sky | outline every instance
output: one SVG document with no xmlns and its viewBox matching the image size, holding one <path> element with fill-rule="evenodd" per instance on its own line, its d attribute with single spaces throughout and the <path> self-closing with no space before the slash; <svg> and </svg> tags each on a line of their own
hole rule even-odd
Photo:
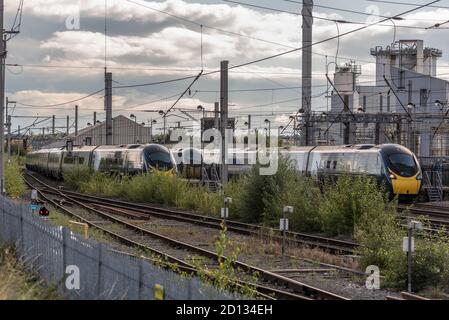
<svg viewBox="0 0 449 320">
<path fill-rule="evenodd" d="M 84 97 L 104 87 L 104 66 L 113 74 L 114 87 L 162 81 L 198 75 L 202 67 L 206 72 L 219 70 L 221 60 L 227 60 L 233 66 L 301 47 L 301 3 L 281 0 L 243 0 L 239 2 L 272 8 L 279 11 L 262 9 L 224 1 L 186 0 L 148 1 L 140 0 L 24 0 L 21 33 L 8 42 L 6 93 L 10 101 L 20 102 L 11 111 L 13 116 L 57 116 L 56 126 L 63 132 L 68 114 L 73 122 L 75 103 L 80 107 L 80 128 L 93 121 L 93 112 L 97 111 L 99 120 L 104 120 L 103 92 L 73 103 L 57 105 Z M 399 39 L 423 39 L 426 47 L 434 47 L 443 50 L 443 57 L 439 60 L 438 75 L 449 80 L 449 24 L 426 30 L 409 27 L 429 27 L 449 20 L 449 0 L 442 0 L 429 7 L 404 15 L 402 21 L 386 22 L 313 47 L 313 95 L 312 106 L 314 110 L 327 110 L 326 59 L 332 75 L 335 65 L 354 60 L 363 67 L 360 81 L 368 84 L 375 79 L 374 57 L 370 56 L 370 47 L 386 46 Z M 264 126 L 264 119 L 269 118 L 274 126 L 287 125 L 288 117 L 300 109 L 301 89 L 301 50 L 280 57 L 230 70 L 229 75 L 229 99 L 231 114 L 237 117 L 237 126 L 243 126 L 247 114 L 252 114 L 253 127 Z M 393 16 L 430 1 L 414 0 L 411 5 L 364 0 L 315 0 L 313 42 L 320 41 L 359 28 L 359 24 L 336 23 L 325 19 L 369 23 L 379 20 L 379 16 Z M 158 85 L 114 89 L 113 105 L 114 115 L 136 115 L 139 122 L 158 121 L 158 129 L 162 123 L 157 111 L 168 109 L 193 80 L 189 79 Z M 211 111 L 215 102 L 219 100 L 219 73 L 200 77 L 189 93 L 177 103 L 178 108 L 192 109 L 191 116 L 199 117 L 196 107 L 200 105 Z M 5 6 L 5 29 L 11 28 L 20 0 L 7 0 Z M 35 122 L 34 118 L 18 118 L 12 120 L 13 132 L 19 124 L 23 127 Z M 169 126 L 178 121 L 188 125 L 184 114 L 169 117 Z M 51 120 L 35 126 L 51 126 Z M 107 18 L 105 19 L 105 2 L 107 6 Z M 105 20 L 108 34 L 105 36 Z"/>
</svg>

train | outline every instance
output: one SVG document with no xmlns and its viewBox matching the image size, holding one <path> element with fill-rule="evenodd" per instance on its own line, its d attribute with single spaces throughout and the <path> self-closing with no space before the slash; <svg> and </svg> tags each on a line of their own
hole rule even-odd
<svg viewBox="0 0 449 320">
<path fill-rule="evenodd" d="M 145 145 L 137 144 L 112 146 L 108 145 L 98 146 L 78 146 L 69 151 L 66 147 L 38 150 L 27 155 L 25 164 L 27 169 L 33 171 L 38 172 L 52 178 L 62 179 L 64 174 L 78 168 L 87 168 L 96 171 L 114 174 L 121 174 L 132 175 L 149 172 L 156 170 L 172 174 L 176 174 L 177 170 L 175 159 L 171 153 L 166 147 L 156 144 L 149 144 Z"/>
<path fill-rule="evenodd" d="M 373 177 L 380 185 L 382 184 L 386 187 L 389 194 L 405 199 L 418 197 L 422 186 L 422 172 L 419 162 L 414 154 L 409 149 L 397 144 L 384 144 L 380 145 L 366 144 L 359 145 L 327 146 L 295 147 L 280 148 L 280 154 L 287 158 L 298 173 L 312 177 L 319 181 L 327 179 L 334 179 L 339 176 L 343 175 L 358 176 L 363 175 Z M 220 155 L 220 150 L 212 150 L 202 151 L 201 166 L 208 167 L 208 170 L 198 171 L 198 150 L 192 151 L 185 149 L 182 153 L 183 163 L 178 163 L 178 171 L 187 173 L 192 178 L 202 179 L 201 174 L 209 172 L 211 167 L 218 166 Z M 253 166 L 248 159 L 255 159 L 256 150 L 241 149 L 229 151 L 228 171 L 229 177 L 238 176 L 249 172 Z M 193 158 L 186 156 L 190 154 L 194 154 Z M 189 162 L 189 158 L 196 160 Z"/>
<path fill-rule="evenodd" d="M 65 173 L 80 167 L 90 168 L 95 171 L 131 175 L 157 170 L 179 175 L 190 180 L 195 180 L 203 181 L 218 177 L 221 154 L 219 150 L 203 150 L 192 148 L 176 150 L 170 150 L 164 146 L 153 144 L 141 145 L 132 145 L 108 146 L 83 146 L 75 147 L 70 152 L 65 148 L 42 149 L 28 154 L 26 158 L 26 168 L 60 180 Z M 419 195 L 422 185 L 422 171 L 416 156 L 409 150 L 401 145 L 393 144 L 374 145 L 370 144 L 359 145 L 292 147 L 281 148 L 279 153 L 289 160 L 298 173 L 315 178 L 320 181 L 337 177 L 343 175 L 366 175 L 375 178 L 378 183 L 386 186 L 388 192 L 392 195 L 397 195 L 403 198 L 413 198 Z M 249 172 L 255 164 L 250 161 L 256 158 L 257 150 L 251 149 L 229 150 L 228 172 L 230 177 L 243 175 Z"/>
</svg>

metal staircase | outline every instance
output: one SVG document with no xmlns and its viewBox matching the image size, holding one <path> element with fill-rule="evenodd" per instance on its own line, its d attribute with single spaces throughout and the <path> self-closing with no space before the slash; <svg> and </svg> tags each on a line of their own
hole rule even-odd
<svg viewBox="0 0 449 320">
<path fill-rule="evenodd" d="M 202 170 L 202 184 L 208 188 L 210 192 L 215 192 L 220 191 L 222 187 L 220 179 L 218 173 L 216 169 L 216 166 L 211 166 L 210 171 L 210 178 L 206 168 L 203 165 Z"/>
<path fill-rule="evenodd" d="M 443 190 L 442 177 L 440 172 L 438 171 L 432 171 L 430 172 L 424 172 L 424 177 L 423 186 L 427 193 L 430 202 L 435 202 L 442 201 L 443 199 Z"/>
</svg>

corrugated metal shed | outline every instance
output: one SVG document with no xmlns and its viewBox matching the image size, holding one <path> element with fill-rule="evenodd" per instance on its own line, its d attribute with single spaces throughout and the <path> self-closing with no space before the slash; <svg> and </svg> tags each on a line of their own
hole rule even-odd
<svg viewBox="0 0 449 320">
<path fill-rule="evenodd" d="M 127 118 L 121 115 L 119 115 L 113 119 L 113 145 L 122 144 L 147 143 L 150 142 L 151 131 L 151 127 L 146 127 Z M 105 121 L 78 131 L 78 135 L 71 134 L 69 137 L 55 142 L 49 145 L 45 146 L 45 148 L 60 147 L 65 146 L 68 139 L 73 140 L 75 145 L 85 145 L 88 140 L 91 140 L 91 145 L 104 145 L 106 141 L 105 131 L 106 132 L 105 126 L 106 128 Z"/>
</svg>

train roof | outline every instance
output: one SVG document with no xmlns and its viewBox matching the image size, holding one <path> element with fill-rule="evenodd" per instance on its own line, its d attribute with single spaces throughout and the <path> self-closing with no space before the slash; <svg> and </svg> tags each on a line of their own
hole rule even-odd
<svg viewBox="0 0 449 320">
<path fill-rule="evenodd" d="M 408 149 L 403 146 L 396 144 L 384 144 L 380 145 L 368 144 L 358 144 L 354 145 L 330 146 L 303 147 L 287 147 L 282 150 L 293 152 L 308 152 L 312 150 L 315 152 L 320 152 L 327 153 L 325 152 L 334 153 L 338 153 L 353 152 L 355 153 L 360 152 L 375 153 L 379 152 L 386 153 L 390 154 L 395 152 L 406 153 L 412 154 L 412 152 Z"/>
</svg>

